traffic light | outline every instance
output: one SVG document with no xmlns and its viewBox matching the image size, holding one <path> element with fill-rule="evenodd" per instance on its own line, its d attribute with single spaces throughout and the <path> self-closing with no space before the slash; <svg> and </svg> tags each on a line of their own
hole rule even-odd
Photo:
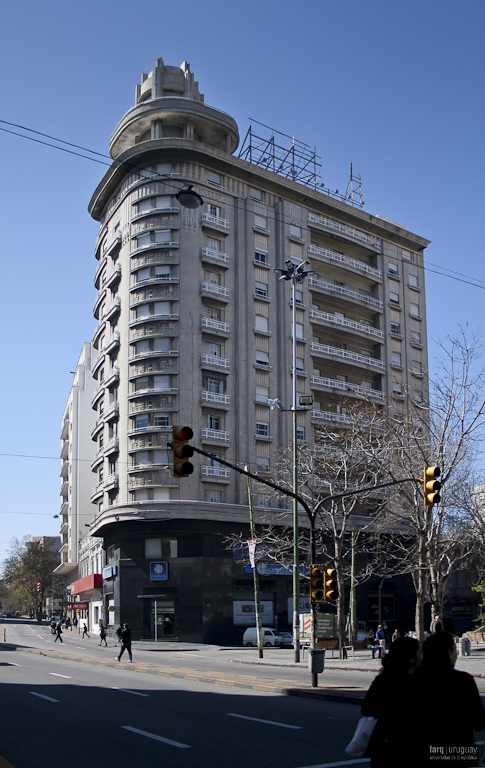
<svg viewBox="0 0 485 768">
<path fill-rule="evenodd" d="M 430 506 L 440 503 L 441 499 L 439 492 L 441 488 L 441 484 L 437 479 L 441 473 L 441 469 L 437 466 L 430 466 L 424 465 L 424 472 L 423 482 L 424 490 L 424 502 L 425 506 Z"/>
<path fill-rule="evenodd" d="M 324 572 L 324 584 L 323 588 L 324 592 L 324 602 L 331 602 L 336 601 L 338 597 L 338 593 L 337 574 L 335 569 L 331 568 L 327 568 Z"/>
<path fill-rule="evenodd" d="M 41 583 L 37 583 L 37 592 L 41 592 L 42 587 Z"/>
<path fill-rule="evenodd" d="M 324 596 L 323 589 L 323 577 L 321 568 L 317 565 L 310 565 L 310 601 L 311 605 L 315 605 L 322 600 Z"/>
<path fill-rule="evenodd" d="M 172 444 L 173 466 L 173 473 L 174 477 L 186 477 L 193 473 L 195 467 L 187 459 L 192 457 L 194 453 L 193 447 L 188 444 L 188 441 L 193 438 L 193 430 L 189 427 L 173 426 L 173 440 Z"/>
</svg>

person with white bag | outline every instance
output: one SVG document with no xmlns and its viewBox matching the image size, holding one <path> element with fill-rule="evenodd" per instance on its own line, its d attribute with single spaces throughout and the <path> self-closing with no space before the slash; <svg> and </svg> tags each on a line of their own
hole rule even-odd
<svg viewBox="0 0 485 768">
<path fill-rule="evenodd" d="M 415 680 L 412 675 L 420 665 L 423 657 L 421 643 L 414 638 L 402 637 L 393 642 L 389 652 L 382 660 L 382 669 L 371 685 L 365 697 L 362 707 L 362 715 L 353 738 L 345 751 L 350 755 L 370 757 L 372 768 L 409 768 L 414 765 L 415 749 L 416 745 L 413 739 L 416 715 Z"/>
</svg>

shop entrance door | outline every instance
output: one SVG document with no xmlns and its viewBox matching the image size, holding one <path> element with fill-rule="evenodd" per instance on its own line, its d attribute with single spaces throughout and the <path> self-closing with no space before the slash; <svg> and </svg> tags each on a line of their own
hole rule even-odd
<svg viewBox="0 0 485 768">
<path fill-rule="evenodd" d="M 151 638 L 161 640 L 173 637 L 175 634 L 175 609 L 173 600 L 157 600 L 153 599 L 151 605 Z"/>
</svg>

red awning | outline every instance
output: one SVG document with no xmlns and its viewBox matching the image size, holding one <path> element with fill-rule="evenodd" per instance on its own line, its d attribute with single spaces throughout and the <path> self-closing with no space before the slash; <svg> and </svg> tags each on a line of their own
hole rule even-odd
<svg viewBox="0 0 485 768">
<path fill-rule="evenodd" d="M 102 574 L 91 574 L 71 584 L 71 595 L 76 595 L 98 589 L 102 588 Z"/>
</svg>

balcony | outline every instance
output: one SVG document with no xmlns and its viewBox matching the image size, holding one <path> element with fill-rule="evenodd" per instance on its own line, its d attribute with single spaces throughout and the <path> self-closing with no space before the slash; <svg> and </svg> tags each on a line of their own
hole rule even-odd
<svg viewBox="0 0 485 768">
<path fill-rule="evenodd" d="M 104 480 L 102 485 L 104 490 L 110 490 L 119 487 L 119 478 L 117 473 L 112 473 Z"/>
<path fill-rule="evenodd" d="M 108 320 L 116 315 L 121 309 L 121 302 L 120 298 L 116 298 L 105 308 L 104 315 L 104 320 Z"/>
<path fill-rule="evenodd" d="M 109 337 L 103 349 L 103 353 L 108 353 L 114 350 L 120 343 L 120 332 L 116 332 Z"/>
<path fill-rule="evenodd" d="M 364 398 L 370 398 L 382 400 L 385 400 L 385 395 L 382 391 L 376 390 L 347 382 L 343 382 L 338 380 L 334 380 L 327 378 L 315 376 L 311 376 L 311 386 L 323 387 L 331 389 L 337 389 L 344 392 L 351 392 Z"/>
<path fill-rule="evenodd" d="M 118 417 L 119 413 L 119 404 L 117 401 L 113 401 L 113 402 L 109 404 L 105 411 L 104 410 L 103 416 L 106 421 L 110 421 Z"/>
<path fill-rule="evenodd" d="M 227 369 L 229 368 L 229 360 L 225 358 L 218 357 L 206 354 L 201 354 L 201 366 L 210 366 L 222 368 Z"/>
<path fill-rule="evenodd" d="M 176 394 L 179 392 L 178 388 L 174 388 L 170 387 L 169 388 L 161 387 L 153 387 L 149 388 L 145 388 L 131 392 L 127 395 L 129 400 L 139 397 L 143 397 L 149 395 L 161 395 L 159 394 L 170 395 Z"/>
<path fill-rule="evenodd" d="M 338 357 L 342 359 L 348 360 L 363 366 L 376 368 L 382 370 L 386 367 L 383 361 L 366 355 L 362 355 L 358 353 L 351 352 L 344 349 L 332 347 L 315 342 L 310 342 L 310 351 L 314 353 L 332 357 Z"/>
<path fill-rule="evenodd" d="M 64 439 L 61 452 L 60 458 L 64 459 L 68 458 L 69 448 L 69 440 L 65 439 Z"/>
<path fill-rule="evenodd" d="M 69 432 L 69 419 L 70 418 L 66 417 L 63 422 L 60 438 L 62 440 L 66 440 L 64 439 L 68 438 Z"/>
<path fill-rule="evenodd" d="M 384 340 L 384 332 L 366 323 L 347 319 L 325 312 L 311 308 L 309 312 L 310 318 L 315 320 L 334 325 L 338 325 L 351 331 L 364 334 L 373 337 L 377 339 Z"/>
<path fill-rule="evenodd" d="M 354 240 L 359 241 L 380 251 L 381 243 L 380 239 L 372 235 L 367 234 L 360 230 L 356 229 L 350 225 L 344 224 L 328 217 L 314 214 L 309 212 L 308 215 L 308 221 L 310 225 L 315 224 L 322 227 L 339 233 Z"/>
<path fill-rule="evenodd" d="M 201 428 L 201 440 L 211 440 L 215 441 L 228 442 L 230 438 L 229 432 L 207 428 Z"/>
<path fill-rule="evenodd" d="M 121 278 L 121 264 L 117 264 L 111 272 L 107 275 L 105 282 L 105 287 L 109 287 L 115 283 L 115 282 Z"/>
<path fill-rule="evenodd" d="M 229 289 L 223 286 L 213 283 L 202 280 L 200 288 L 202 294 L 208 294 L 213 297 L 215 296 L 220 299 L 224 300 L 228 300 L 229 296 Z"/>
<path fill-rule="evenodd" d="M 328 282 L 320 278 L 309 276 L 308 281 L 310 286 L 324 291 L 338 294 L 346 298 L 363 303 L 382 310 L 383 306 L 383 302 L 380 300 L 375 298 L 369 294 L 364 294 L 354 290 Z"/>
<path fill-rule="evenodd" d="M 360 261 L 336 252 L 310 244 L 308 247 L 308 252 L 313 255 L 323 258 L 334 263 L 338 263 L 347 268 L 362 272 L 379 280 L 382 280 L 382 272 Z"/>
<path fill-rule="evenodd" d="M 129 476 L 128 479 L 128 489 L 131 490 L 138 488 L 158 486 L 171 486 L 178 485 L 178 480 L 174 478 L 168 470 L 160 470 L 156 471 L 149 471 L 139 475 Z"/>
<path fill-rule="evenodd" d="M 103 449 L 104 455 L 109 455 L 113 453 L 118 451 L 119 447 L 119 440 L 117 436 L 115 436 L 108 440 Z"/>
<path fill-rule="evenodd" d="M 229 334 L 229 324 L 227 323 L 216 320 L 206 317 L 201 317 L 201 330 L 213 331 L 217 333 Z"/>
<path fill-rule="evenodd" d="M 95 349 L 98 349 L 99 340 L 106 326 L 106 321 L 105 323 L 104 317 L 97 325 L 94 331 L 93 338 L 93 342 L 92 342 Z"/>
<path fill-rule="evenodd" d="M 208 213 L 202 213 L 202 226 L 207 225 L 211 225 L 220 228 L 228 230 L 229 228 L 229 221 L 225 219 L 218 217 Z"/>
<path fill-rule="evenodd" d="M 99 483 L 92 489 L 91 494 L 91 502 L 93 503 L 103 496 L 103 483 L 102 481 Z"/>
<path fill-rule="evenodd" d="M 94 305 L 93 308 L 93 313 L 96 319 L 99 319 L 99 309 L 102 302 L 105 299 L 106 295 L 106 287 L 103 287 L 98 293 L 95 299 Z"/>
<path fill-rule="evenodd" d="M 230 470 L 225 467 L 209 465 L 201 465 L 201 478 L 219 479 L 230 480 Z"/>
<path fill-rule="evenodd" d="M 64 481 L 61 487 L 60 493 L 61 497 L 68 499 L 68 490 L 69 484 L 67 480 L 64 480 Z"/>
<path fill-rule="evenodd" d="M 332 412 L 323 411 L 312 409 L 311 414 L 311 418 L 317 420 L 325 420 L 325 421 L 338 423 L 347 424 L 351 423 L 351 421 L 347 416 L 343 414 L 339 414 Z"/>
<path fill-rule="evenodd" d="M 113 383 L 119 380 L 119 376 L 120 374 L 118 366 L 113 366 L 108 372 L 104 379 L 104 386 L 108 387 Z"/>
<path fill-rule="evenodd" d="M 230 399 L 228 395 L 206 391 L 201 391 L 201 401 L 225 406 L 229 407 Z"/>
<path fill-rule="evenodd" d="M 122 239 L 121 234 L 117 234 L 108 244 L 105 250 L 105 255 L 112 255 L 115 251 L 121 247 Z"/>
<path fill-rule="evenodd" d="M 209 261 L 212 263 L 217 263 L 223 266 L 229 266 L 229 256 L 224 252 L 220 251 L 207 247 L 202 247 L 201 252 L 201 257 L 202 261 Z"/>
<path fill-rule="evenodd" d="M 99 264 L 95 272 L 94 283 L 95 287 L 98 288 L 99 286 L 99 279 L 102 272 L 106 265 L 107 261 L 107 259 L 105 255 L 101 258 L 101 259 Z"/>
</svg>

